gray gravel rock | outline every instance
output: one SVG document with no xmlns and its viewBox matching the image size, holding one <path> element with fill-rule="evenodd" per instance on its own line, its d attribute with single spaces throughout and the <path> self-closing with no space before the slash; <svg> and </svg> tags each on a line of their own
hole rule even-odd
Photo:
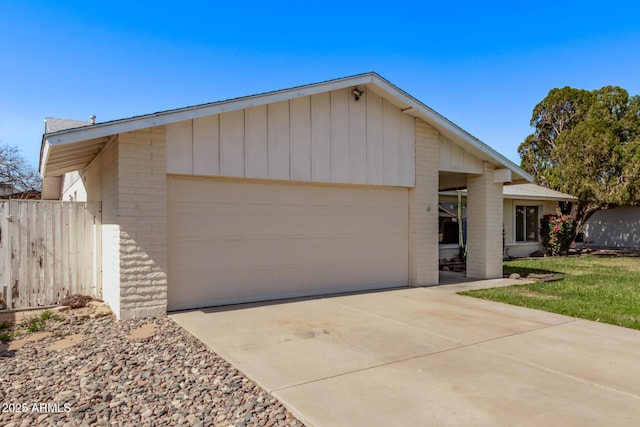
<svg viewBox="0 0 640 427">
<path fill-rule="evenodd" d="M 88 319 L 83 316 L 75 316 L 71 310 L 58 322 L 47 322 L 47 329 L 54 333 L 40 341 L 29 342 L 17 350 L 0 352 L 0 401 L 8 411 L 0 412 L 0 425 L 85 426 L 101 425 L 108 426 L 175 426 L 179 425 L 222 426 L 304 426 L 282 404 L 201 343 L 169 318 L 117 321 L 111 316 Z M 47 350 L 48 345 L 74 334 L 85 334 L 84 339 L 70 347 L 57 350 Z M 151 322 L 158 327 L 150 338 L 132 340 L 127 338 L 131 331 Z"/>
</svg>

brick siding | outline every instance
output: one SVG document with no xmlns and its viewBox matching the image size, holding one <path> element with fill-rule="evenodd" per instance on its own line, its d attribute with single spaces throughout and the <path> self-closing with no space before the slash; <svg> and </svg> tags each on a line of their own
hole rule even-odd
<svg viewBox="0 0 640 427">
<path fill-rule="evenodd" d="M 415 187 L 411 189 L 409 194 L 410 204 L 410 271 L 411 286 L 433 285 L 438 283 L 438 203 L 439 135 L 438 131 L 421 120 L 416 119 L 415 170 Z"/>
<path fill-rule="evenodd" d="M 120 318 L 125 319 L 138 317 L 161 316 L 167 312 L 167 213 L 166 156 L 165 127 L 156 127 L 119 135 L 119 181 L 118 206 L 120 230 Z"/>
</svg>

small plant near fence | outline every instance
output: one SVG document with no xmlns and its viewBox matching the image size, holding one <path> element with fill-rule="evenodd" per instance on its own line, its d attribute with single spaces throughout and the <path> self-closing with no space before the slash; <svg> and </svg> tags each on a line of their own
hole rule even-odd
<svg viewBox="0 0 640 427">
<path fill-rule="evenodd" d="M 9 322 L 4 321 L 0 323 L 0 343 L 6 343 L 14 339 L 19 336 L 19 332 L 15 331 L 11 329 L 13 324 Z"/>
<path fill-rule="evenodd" d="M 26 333 L 30 333 L 39 332 L 44 330 L 48 321 L 59 321 L 63 320 L 63 317 L 48 310 L 46 310 L 38 316 L 23 320 L 19 325 L 15 326 L 9 322 L 0 322 L 0 343 L 6 343 L 15 339 Z"/>
<path fill-rule="evenodd" d="M 544 215 L 540 222 L 540 231 L 544 248 L 547 255 L 556 256 L 567 253 L 571 244 L 572 239 L 573 221 L 570 215 L 558 215 L 551 214 Z"/>
<path fill-rule="evenodd" d="M 61 316 L 55 314 L 48 310 L 44 310 L 39 316 L 28 319 L 21 322 L 20 326 L 28 331 L 32 333 L 42 331 L 45 329 L 46 324 L 48 320 L 53 320 L 58 321 L 63 320 Z"/>
</svg>

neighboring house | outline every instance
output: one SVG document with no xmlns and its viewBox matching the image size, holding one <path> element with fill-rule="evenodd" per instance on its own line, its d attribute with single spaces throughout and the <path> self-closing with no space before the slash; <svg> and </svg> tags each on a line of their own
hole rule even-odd
<svg viewBox="0 0 640 427">
<path fill-rule="evenodd" d="M 438 283 L 438 192 L 461 187 L 468 188 L 468 245 L 467 276 L 477 278 L 502 277 L 502 183 L 529 183 L 533 178 L 499 153 L 373 72 L 310 85 L 43 134 L 40 171 L 45 179 L 45 198 L 79 198 L 86 193 L 87 201 L 102 201 L 102 272 L 103 296 L 118 318 L 163 315 L 166 311 L 310 295 L 394 287 L 433 285 Z M 57 181 L 58 187 L 46 185 L 48 180 Z"/>
<path fill-rule="evenodd" d="M 582 242 L 576 242 L 576 247 L 610 248 L 631 249 L 640 249 L 640 207 L 622 206 L 598 211 L 594 213 L 584 226 L 582 230 Z"/>
<path fill-rule="evenodd" d="M 41 192 L 36 190 L 27 190 L 29 191 L 16 192 L 9 194 L 0 196 L 0 199 L 13 199 L 26 200 L 28 199 L 37 200 L 41 199 Z"/>
<path fill-rule="evenodd" d="M 4 182 L 0 183 L 0 197 L 8 197 L 14 194 L 14 190 L 13 186 L 14 185 L 9 182 Z"/>
<path fill-rule="evenodd" d="M 0 183 L 0 199 L 41 199 L 41 192 L 36 190 L 20 191 L 16 191 L 11 183 Z"/>
<path fill-rule="evenodd" d="M 47 199 L 57 199 L 61 193 L 65 195 L 64 201 L 87 201 L 87 195 L 83 184 L 79 180 L 81 171 L 77 170 L 63 175 L 46 177 L 42 182 L 42 198 Z M 76 120 L 47 117 L 45 120 L 45 135 L 58 132 L 85 127 L 93 123 Z M 73 156 L 69 155 L 69 161 L 75 163 Z M 41 151 L 41 161 L 45 146 L 44 142 Z M 84 152 L 79 155 L 84 156 Z"/>
<path fill-rule="evenodd" d="M 541 218 L 548 214 L 559 214 L 558 201 L 573 201 L 577 200 L 574 196 L 530 183 L 525 184 L 503 185 L 503 194 L 504 253 L 504 257 L 526 257 L 538 251 L 543 250 L 542 241 L 539 231 Z M 439 247 L 440 259 L 450 259 L 459 255 L 457 212 L 458 199 L 454 191 L 440 192 Z M 462 210 L 463 229 L 466 230 L 467 209 L 466 204 L 466 190 L 462 190 L 463 203 Z"/>
</svg>

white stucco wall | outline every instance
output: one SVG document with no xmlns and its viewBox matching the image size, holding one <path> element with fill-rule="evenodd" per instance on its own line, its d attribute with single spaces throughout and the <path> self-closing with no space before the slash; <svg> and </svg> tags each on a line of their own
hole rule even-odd
<svg viewBox="0 0 640 427">
<path fill-rule="evenodd" d="M 120 309 L 119 256 L 119 239 L 120 229 L 118 222 L 118 142 L 115 141 L 104 149 L 84 173 L 84 186 L 88 201 L 100 201 L 102 206 L 102 223 L 101 227 L 102 235 L 102 298 L 118 316 Z"/>
<path fill-rule="evenodd" d="M 618 207 L 596 212 L 588 221 L 583 230 L 585 237 L 585 246 L 598 247 L 625 248 L 640 248 L 640 207 Z"/>
<path fill-rule="evenodd" d="M 63 186 L 62 201 L 87 201 L 87 193 L 84 180 L 83 179 L 81 171 L 75 171 L 67 173 L 63 176 Z"/>
<path fill-rule="evenodd" d="M 538 206 L 538 227 L 540 219 L 545 215 L 550 214 L 558 214 L 557 201 L 541 200 L 530 200 L 504 199 L 503 204 L 504 210 L 503 214 L 504 218 L 504 231 L 505 257 L 516 257 L 514 258 L 527 257 L 537 251 L 543 250 L 542 241 L 540 238 L 537 242 L 515 242 L 515 216 L 516 206 Z"/>
<path fill-rule="evenodd" d="M 460 249 L 458 245 L 456 244 L 443 244 L 439 245 L 439 259 L 443 259 L 445 258 L 449 260 L 453 258 L 458 257 L 460 253 Z"/>
</svg>

